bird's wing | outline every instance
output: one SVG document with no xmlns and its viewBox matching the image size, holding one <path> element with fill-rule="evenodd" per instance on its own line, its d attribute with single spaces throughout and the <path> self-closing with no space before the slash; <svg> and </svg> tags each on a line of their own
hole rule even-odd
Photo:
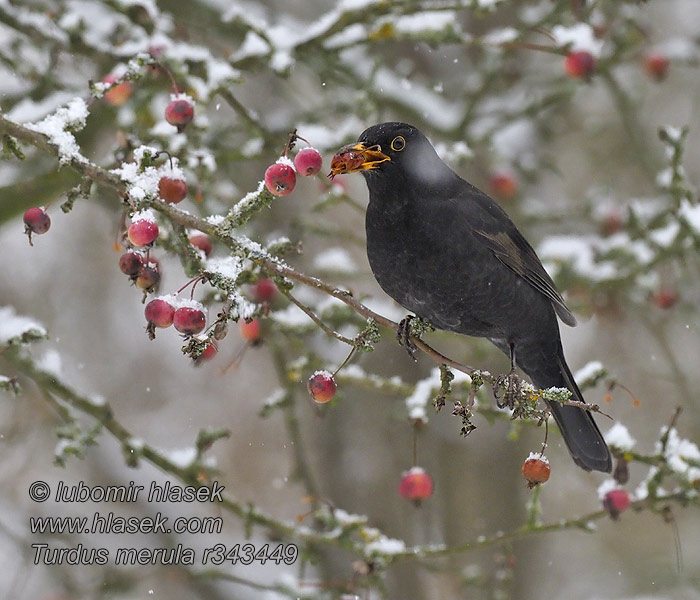
<svg viewBox="0 0 700 600">
<path fill-rule="evenodd" d="M 543 294 L 551 301 L 557 314 L 564 323 L 570 326 L 576 326 L 576 320 L 557 290 L 553 281 L 542 265 L 534 250 L 518 230 L 504 211 L 485 194 L 477 194 L 471 193 L 469 198 L 475 203 L 471 206 L 476 209 L 480 217 L 472 220 L 477 238 L 482 240 L 485 244 L 501 262 Z"/>
</svg>

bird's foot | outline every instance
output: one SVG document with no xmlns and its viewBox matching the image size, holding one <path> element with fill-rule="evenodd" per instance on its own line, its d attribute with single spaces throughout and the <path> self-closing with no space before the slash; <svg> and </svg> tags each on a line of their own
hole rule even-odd
<svg viewBox="0 0 700 600">
<path fill-rule="evenodd" d="M 411 336 L 412 332 L 411 323 L 416 317 L 412 315 L 408 315 L 400 321 L 397 331 L 397 339 L 400 345 L 405 348 L 407 352 L 413 361 L 417 361 L 415 354 L 417 348 L 411 340 Z"/>
<path fill-rule="evenodd" d="M 521 380 L 513 367 L 507 375 L 498 375 L 494 387 L 494 395 L 496 399 L 498 408 L 507 408 L 514 409 L 516 399 L 520 396 L 521 390 Z M 498 395 L 501 388 L 505 389 L 502 398 Z"/>
<path fill-rule="evenodd" d="M 416 362 L 415 351 L 418 349 L 411 339 L 420 340 L 423 333 L 436 330 L 428 321 L 420 317 L 412 315 L 407 315 L 399 324 L 397 332 L 397 337 L 399 344 L 405 348 L 412 359 Z"/>
</svg>

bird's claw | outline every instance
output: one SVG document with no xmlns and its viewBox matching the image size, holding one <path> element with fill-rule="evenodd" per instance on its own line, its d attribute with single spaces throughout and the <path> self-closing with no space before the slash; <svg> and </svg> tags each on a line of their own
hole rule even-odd
<svg viewBox="0 0 700 600">
<path fill-rule="evenodd" d="M 520 396 L 521 390 L 521 380 L 513 367 L 507 375 L 498 375 L 496 379 L 496 384 L 494 387 L 494 395 L 497 405 L 501 409 L 506 407 L 514 409 L 516 399 Z M 502 399 L 499 396 L 499 389 L 503 387 L 505 390 Z"/>
<path fill-rule="evenodd" d="M 411 321 L 417 317 L 412 315 L 408 315 L 400 321 L 397 331 L 397 339 L 400 345 L 405 348 L 412 360 L 418 362 L 415 353 L 417 349 L 416 345 L 411 341 Z"/>
</svg>

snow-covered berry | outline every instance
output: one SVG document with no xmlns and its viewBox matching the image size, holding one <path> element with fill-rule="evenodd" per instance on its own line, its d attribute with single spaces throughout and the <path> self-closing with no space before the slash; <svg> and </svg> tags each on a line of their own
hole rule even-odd
<svg viewBox="0 0 700 600">
<path fill-rule="evenodd" d="M 25 233 L 28 235 L 30 244 L 32 244 L 31 235 L 34 234 L 40 235 L 45 233 L 49 230 L 51 223 L 50 217 L 43 208 L 33 207 L 26 210 L 23 217 L 23 221 L 25 225 Z"/>
<path fill-rule="evenodd" d="M 194 114 L 194 106 L 190 100 L 183 98 L 175 98 L 170 101 L 165 110 L 165 118 L 168 123 L 177 127 L 178 131 L 182 132 L 187 125 L 192 121 Z"/>
<path fill-rule="evenodd" d="M 120 256 L 119 265 L 120 270 L 126 275 L 130 277 L 136 277 L 143 266 L 145 260 L 144 256 L 136 252 L 128 251 Z"/>
<path fill-rule="evenodd" d="M 571 52 L 565 57 L 564 67 L 566 74 L 573 78 L 589 79 L 593 73 L 596 67 L 596 60 L 590 52 L 583 50 Z"/>
<path fill-rule="evenodd" d="M 194 306 L 180 306 L 175 312 L 173 322 L 174 326 L 177 331 L 186 335 L 195 335 L 199 333 L 205 328 L 206 322 L 206 316 L 201 308 Z"/>
<path fill-rule="evenodd" d="M 159 179 L 158 188 L 159 196 L 166 202 L 173 204 L 181 202 L 186 196 L 189 189 L 185 180 L 163 176 Z"/>
<path fill-rule="evenodd" d="M 303 176 L 313 176 L 320 172 L 322 165 L 322 158 L 319 152 L 313 148 L 305 148 L 298 152 L 294 159 L 294 167 L 299 174 Z"/>
<path fill-rule="evenodd" d="M 523 475 L 528 482 L 528 487 L 532 488 L 539 484 L 544 483 L 549 480 L 551 468 L 548 459 L 544 456 L 539 454 L 531 453 L 522 466 L 522 471 Z"/>
<path fill-rule="evenodd" d="M 621 488 L 608 491 L 603 498 L 603 506 L 608 512 L 613 519 L 617 519 L 621 513 L 625 511 L 630 506 L 630 498 L 628 492 L 624 489 Z"/>
<path fill-rule="evenodd" d="M 665 55 L 657 53 L 650 53 L 644 59 L 644 68 L 647 74 L 654 80 L 658 82 L 663 81 L 668 74 L 670 63 L 669 59 Z"/>
<path fill-rule="evenodd" d="M 190 244 L 202 251 L 207 258 L 210 255 L 213 249 L 213 246 L 209 236 L 203 233 L 197 233 L 190 236 L 189 239 Z"/>
<path fill-rule="evenodd" d="M 137 220 L 133 220 L 127 231 L 128 238 L 133 245 L 137 247 L 144 247 L 153 243 L 158 237 L 159 231 L 157 223 L 147 218 L 141 218 Z"/>
<path fill-rule="evenodd" d="M 311 396 L 316 403 L 323 404 L 329 402 L 335 395 L 337 389 L 337 385 L 333 376 L 329 371 L 321 370 L 314 373 L 307 381 L 307 388 Z"/>
<path fill-rule="evenodd" d="M 261 332 L 260 319 L 254 318 L 249 321 L 243 320 L 243 319 L 239 321 L 239 330 L 242 338 L 249 342 L 256 342 L 259 340 Z"/>
<path fill-rule="evenodd" d="M 273 194 L 279 196 L 284 196 L 292 192 L 296 183 L 296 174 L 293 167 L 286 162 L 276 162 L 267 168 L 264 178 L 267 189 Z"/>
<path fill-rule="evenodd" d="M 155 298 L 146 305 L 144 312 L 147 322 L 152 324 L 157 327 L 162 328 L 166 328 L 173 324 L 175 309 L 168 301 L 161 298 Z"/>
<path fill-rule="evenodd" d="M 417 503 L 428 498 L 432 495 L 434 487 L 431 477 L 420 467 L 414 467 L 403 473 L 399 485 L 399 493 L 402 498 L 413 501 Z"/>
</svg>

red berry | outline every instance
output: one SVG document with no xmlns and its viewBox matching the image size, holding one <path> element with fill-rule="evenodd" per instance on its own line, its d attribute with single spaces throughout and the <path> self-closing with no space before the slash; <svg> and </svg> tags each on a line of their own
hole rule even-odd
<svg viewBox="0 0 700 600">
<path fill-rule="evenodd" d="M 307 388 L 311 396 L 316 403 L 323 404 L 329 402 L 334 396 L 337 389 L 337 385 L 332 374 L 324 370 L 314 372 L 307 382 Z"/>
<path fill-rule="evenodd" d="M 322 158 L 319 152 L 313 148 L 305 148 L 299 151 L 294 160 L 294 167 L 299 174 L 303 176 L 313 176 L 320 172 L 322 165 Z"/>
<path fill-rule="evenodd" d="M 110 88 L 104 95 L 104 101 L 113 106 L 122 106 L 128 100 L 132 93 L 133 88 L 131 82 L 126 81 Z M 102 82 L 108 84 L 114 83 L 119 78 L 112 74 L 109 74 L 103 78 Z"/>
<path fill-rule="evenodd" d="M 255 342 L 259 340 L 261 331 L 260 323 L 259 319 L 255 318 L 249 321 L 243 320 L 239 321 L 239 328 L 241 336 L 247 341 L 251 342 Z"/>
<path fill-rule="evenodd" d="M 193 246 L 204 252 L 205 256 L 208 257 L 211 253 L 213 248 L 212 243 L 208 235 L 201 233 L 197 233 L 190 236 L 189 241 Z"/>
<path fill-rule="evenodd" d="M 159 284 L 161 277 L 158 264 L 151 259 L 147 265 L 142 266 L 135 280 L 136 285 L 140 288 L 146 291 L 153 291 Z"/>
<path fill-rule="evenodd" d="M 551 468 L 546 457 L 532 453 L 528 459 L 523 463 L 522 470 L 523 475 L 528 482 L 528 487 L 531 488 L 539 484 L 544 483 L 549 480 Z"/>
<path fill-rule="evenodd" d="M 403 498 L 417 502 L 429 498 L 433 492 L 433 483 L 431 478 L 421 467 L 414 467 L 403 473 L 399 486 L 399 493 Z"/>
<path fill-rule="evenodd" d="M 182 132 L 186 126 L 188 124 L 192 121 L 194 114 L 194 107 L 192 103 L 189 99 L 181 98 L 175 98 L 170 101 L 165 110 L 165 118 L 168 123 L 176 126 L 179 132 Z"/>
<path fill-rule="evenodd" d="M 596 60 L 589 51 L 576 51 L 568 54 L 565 60 L 564 67 L 567 74 L 568 75 L 573 78 L 588 79 L 594 72 L 596 65 Z"/>
<path fill-rule="evenodd" d="M 270 301 L 277 293 L 277 287 L 273 280 L 269 278 L 262 278 L 252 287 L 252 295 L 257 302 L 261 302 Z"/>
<path fill-rule="evenodd" d="M 157 239 L 159 231 L 158 226 L 155 222 L 149 219 L 140 219 L 132 222 L 127 231 L 128 237 L 133 246 L 142 247 L 152 244 Z"/>
<path fill-rule="evenodd" d="M 132 251 L 128 251 L 121 255 L 119 262 L 119 269 L 126 275 L 132 277 L 136 277 L 141 269 L 144 265 L 144 259 L 143 255 Z"/>
<path fill-rule="evenodd" d="M 178 179 L 164 176 L 160 178 L 158 185 L 159 196 L 165 201 L 169 203 L 176 204 L 182 201 L 187 196 L 188 188 L 186 181 L 182 179 Z"/>
<path fill-rule="evenodd" d="M 658 83 L 666 78 L 670 64 L 669 60 L 665 55 L 651 53 L 644 58 L 644 67 L 647 74 Z"/>
<path fill-rule="evenodd" d="M 273 194 L 279 196 L 284 196 L 292 192 L 296 183 L 296 175 L 293 167 L 285 162 L 277 162 L 268 167 L 265 173 L 265 184 L 268 190 Z"/>
<path fill-rule="evenodd" d="M 42 234 L 47 232 L 50 228 L 51 222 L 49 215 L 41 208 L 38 207 L 28 208 L 23 217 L 26 233 Z"/>
<path fill-rule="evenodd" d="M 186 335 L 194 335 L 199 333 L 205 328 L 206 322 L 206 317 L 203 311 L 199 308 L 192 306 L 183 306 L 175 310 L 173 322 L 176 330 Z"/>
<path fill-rule="evenodd" d="M 167 301 L 161 298 L 157 298 L 150 301 L 146 306 L 144 312 L 146 320 L 159 328 L 166 328 L 172 325 L 175 311 L 174 307 Z"/>
<path fill-rule="evenodd" d="M 492 193 L 496 196 L 506 200 L 511 200 L 518 194 L 518 182 L 514 175 L 504 172 L 497 172 L 492 175 L 489 182 Z"/>
<path fill-rule="evenodd" d="M 624 489 L 614 489 L 607 492 L 603 499 L 603 506 L 610 514 L 613 519 L 617 519 L 621 513 L 625 511 L 630 506 L 630 498 L 628 492 Z"/>
<path fill-rule="evenodd" d="M 209 342 L 203 351 L 196 360 L 198 361 L 205 361 L 209 360 L 215 356 L 218 351 L 217 347 L 214 342 Z"/>
<path fill-rule="evenodd" d="M 652 303 L 659 308 L 666 310 L 674 306 L 679 301 L 679 295 L 673 288 L 661 288 L 653 293 L 651 297 Z"/>
<path fill-rule="evenodd" d="M 623 230 L 625 225 L 622 213 L 617 209 L 609 209 L 603 216 L 601 226 L 602 234 L 606 236 L 610 236 Z"/>
</svg>

